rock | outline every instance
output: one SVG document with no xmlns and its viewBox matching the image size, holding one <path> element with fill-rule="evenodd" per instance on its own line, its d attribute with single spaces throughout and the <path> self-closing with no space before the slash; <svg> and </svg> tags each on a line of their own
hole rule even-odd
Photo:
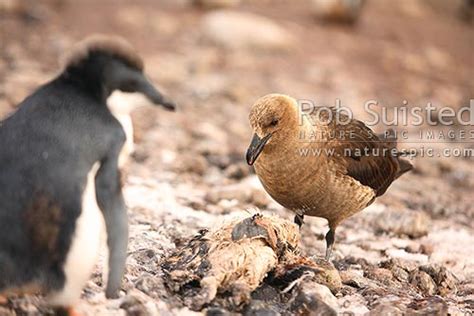
<svg viewBox="0 0 474 316">
<path fill-rule="evenodd" d="M 202 30 L 205 38 L 221 46 L 232 49 L 250 49 L 273 50 L 290 50 L 294 43 L 293 36 L 280 26 L 271 20 L 265 17 L 250 13 L 245 13 L 226 10 L 220 10 L 215 12 L 209 13 L 203 18 L 202 25 Z"/>
<path fill-rule="evenodd" d="M 10 115 L 11 112 L 13 112 L 13 109 L 10 104 L 6 99 L 2 98 L 1 100 L 0 98 L 0 120 L 2 120 Z"/>
<path fill-rule="evenodd" d="M 413 301 L 408 307 L 410 308 L 406 312 L 406 314 L 411 315 L 456 315 L 448 312 L 448 305 L 443 299 L 438 296 L 433 296 L 422 299 Z M 467 315 L 462 313 L 459 315 Z"/>
<path fill-rule="evenodd" d="M 363 275 L 362 271 L 355 270 L 351 269 L 352 270 L 348 270 L 340 271 L 339 273 L 341 278 L 342 284 L 348 285 L 353 287 L 360 288 L 364 285 L 368 283 L 367 282 L 363 276 Z"/>
<path fill-rule="evenodd" d="M 324 20 L 347 23 L 353 23 L 358 20 L 359 15 L 364 3 L 364 0 L 312 0 L 312 10 L 314 15 L 318 18 Z"/>
<path fill-rule="evenodd" d="M 323 302 L 336 311 L 338 310 L 338 305 L 336 297 L 332 294 L 329 288 L 325 286 L 320 284 L 314 283 L 312 284 L 308 283 L 303 286 L 303 291 L 306 287 L 306 294 L 311 293 L 317 298 Z"/>
<path fill-rule="evenodd" d="M 385 253 L 388 257 L 397 259 L 401 259 L 407 261 L 411 261 L 421 263 L 427 263 L 428 261 L 428 256 L 423 254 L 417 253 L 410 253 L 406 251 L 403 249 L 398 249 L 392 248 L 386 250 Z"/>
<path fill-rule="evenodd" d="M 429 256 L 433 253 L 434 249 L 434 247 L 432 244 L 428 243 L 425 242 L 425 243 L 418 244 L 420 243 L 411 243 L 407 245 L 404 249 L 406 252 L 413 254 L 421 254 Z"/>
<path fill-rule="evenodd" d="M 352 295 L 347 295 L 339 298 L 339 304 L 340 308 L 338 313 L 341 315 L 369 315 L 369 310 L 366 305 L 367 305 L 366 301 L 361 294 L 354 294 Z"/>
<path fill-rule="evenodd" d="M 394 284 L 395 280 L 394 280 L 392 272 L 388 269 L 374 267 L 376 268 L 371 268 L 366 271 L 364 275 L 366 277 L 370 279 L 375 280 L 383 284 L 388 286 L 392 286 Z"/>
<path fill-rule="evenodd" d="M 425 48 L 425 54 L 429 61 L 433 66 L 438 68 L 440 69 L 444 69 L 450 66 L 452 58 L 451 57 L 446 51 L 440 49 L 440 48 L 433 46 L 429 46 Z"/>
<path fill-rule="evenodd" d="M 206 201 L 213 204 L 219 204 L 223 200 L 236 200 L 241 203 L 249 203 L 254 205 L 258 207 L 266 207 L 270 203 L 270 199 L 266 193 L 261 189 L 253 187 L 248 181 L 242 181 L 242 182 L 225 186 L 219 187 L 214 188 L 207 193 L 205 197 Z"/>
<path fill-rule="evenodd" d="M 432 244 L 428 243 L 422 243 L 420 246 L 420 252 L 423 254 L 430 256 L 434 251 L 434 246 Z"/>
<path fill-rule="evenodd" d="M 331 262 L 329 262 L 323 259 L 315 258 L 310 259 L 298 256 L 291 256 L 274 270 L 274 279 L 270 282 L 280 284 L 280 286 L 288 289 L 297 284 L 304 282 L 310 282 L 321 284 L 329 288 L 334 293 L 338 293 L 342 286 L 341 278 L 338 271 Z"/>
<path fill-rule="evenodd" d="M 10 15 L 17 16 L 30 17 L 37 9 L 37 5 L 33 2 L 26 1 L 20 0 L 0 0 L 0 14 Z"/>
<path fill-rule="evenodd" d="M 380 267 L 384 268 L 389 269 L 397 280 L 401 282 L 409 282 L 410 273 L 417 269 L 417 264 L 412 261 L 408 261 L 399 259 L 391 258 L 391 259 L 384 261 L 380 263 Z"/>
<path fill-rule="evenodd" d="M 153 298 L 158 298 L 154 296 L 157 294 L 155 293 L 160 293 L 160 291 L 163 292 L 164 286 L 162 280 L 159 276 L 155 276 L 147 274 L 145 274 L 137 279 L 134 284 L 137 289 L 143 292 Z"/>
<path fill-rule="evenodd" d="M 409 280 L 410 275 L 408 271 L 398 266 L 394 266 L 391 271 L 392 271 L 393 276 L 399 281 L 402 282 L 408 282 Z"/>
<path fill-rule="evenodd" d="M 229 316 L 232 314 L 223 308 L 215 307 L 211 307 L 206 310 L 206 316 Z"/>
<path fill-rule="evenodd" d="M 202 156 L 200 155 L 183 155 L 180 161 L 178 161 L 177 166 L 178 167 L 176 167 L 179 172 L 192 173 L 202 176 L 208 169 L 208 163 L 206 159 Z"/>
<path fill-rule="evenodd" d="M 49 311 L 50 307 L 42 305 L 39 297 L 31 296 L 19 297 L 9 298 L 9 307 L 17 313 L 15 314 L 26 315 L 40 315 L 44 314 Z"/>
<path fill-rule="evenodd" d="M 437 286 L 437 294 L 442 295 L 440 296 L 445 296 L 449 294 L 456 294 L 459 282 L 455 275 L 450 272 L 449 270 L 442 266 L 434 264 L 425 265 L 420 267 L 420 271 L 427 272 L 434 281 Z"/>
<path fill-rule="evenodd" d="M 369 315 L 377 316 L 381 315 L 396 316 L 403 316 L 404 314 L 399 308 L 389 303 L 381 303 L 383 304 L 379 304 L 370 311 Z"/>
<path fill-rule="evenodd" d="M 0 13 L 15 13 L 19 10 L 21 9 L 21 1 L 19 0 L 0 0 Z"/>
<path fill-rule="evenodd" d="M 205 200 L 210 203 L 216 204 L 223 200 L 231 200 L 235 199 L 241 202 L 247 202 L 251 194 L 250 188 L 245 188 L 240 184 L 235 184 L 222 187 L 217 187 L 208 192 L 205 197 Z"/>
<path fill-rule="evenodd" d="M 194 5 L 207 9 L 223 8 L 234 7 L 238 6 L 241 2 L 241 0 L 194 0 L 193 3 Z"/>
<path fill-rule="evenodd" d="M 47 74 L 43 73 L 39 68 L 38 64 L 33 62 L 27 62 L 6 78 L 2 83 L 4 92 L 5 91 L 9 93 L 5 94 L 7 102 L 12 106 L 16 106 L 20 103 L 34 90 L 42 83 L 47 80 Z"/>
<path fill-rule="evenodd" d="M 260 300 L 252 300 L 247 306 L 243 314 L 245 316 L 279 316 L 280 314 L 276 308 L 272 305 Z"/>
<path fill-rule="evenodd" d="M 270 198 L 266 192 L 260 189 L 252 189 L 251 191 L 251 195 L 249 201 L 251 203 L 257 207 L 260 208 L 264 208 L 268 206 L 270 202 Z"/>
<path fill-rule="evenodd" d="M 463 20 L 468 23 L 472 23 L 474 20 L 474 5 L 472 1 L 468 0 L 463 0 L 462 4 L 459 9 L 459 17 Z"/>
<path fill-rule="evenodd" d="M 209 163 L 212 165 L 216 166 L 221 169 L 225 169 L 229 166 L 231 165 L 231 159 L 228 155 L 210 154 L 206 154 L 206 157 Z"/>
<path fill-rule="evenodd" d="M 423 212 L 417 211 L 393 209 L 388 209 L 374 217 L 374 226 L 377 231 L 381 232 L 392 233 L 398 235 L 405 235 L 414 238 L 418 238 L 428 234 L 431 221 L 428 215 Z"/>
<path fill-rule="evenodd" d="M 14 312 L 7 308 L 0 306 L 0 315 L 5 316 L 15 316 L 16 314 Z"/>
<path fill-rule="evenodd" d="M 234 179 L 239 180 L 249 175 L 250 171 L 248 166 L 244 163 L 236 163 L 238 164 L 233 164 L 227 167 L 224 172 L 226 177 Z"/>
<path fill-rule="evenodd" d="M 149 297 L 140 291 L 133 289 L 128 293 L 128 295 L 123 298 L 119 308 L 126 310 L 127 315 L 132 316 L 158 316 L 159 314 L 158 309 L 152 298 Z"/>
<path fill-rule="evenodd" d="M 312 282 L 304 282 L 298 287 L 298 292 L 290 308 L 293 313 L 299 315 L 337 315 L 336 311 L 338 308 L 337 299 L 326 286 Z"/>
<path fill-rule="evenodd" d="M 434 295 L 437 291 L 437 287 L 435 283 L 428 273 L 425 272 L 420 270 L 415 270 L 410 276 L 410 283 L 418 288 L 426 295 Z"/>
</svg>

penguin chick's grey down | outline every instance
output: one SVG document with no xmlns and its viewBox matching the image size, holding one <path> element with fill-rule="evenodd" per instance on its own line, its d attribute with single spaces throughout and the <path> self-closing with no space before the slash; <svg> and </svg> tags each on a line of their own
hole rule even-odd
<svg viewBox="0 0 474 316">
<path fill-rule="evenodd" d="M 53 306 L 70 307 L 78 298 L 96 262 L 104 219 L 109 253 L 109 269 L 106 297 L 115 297 L 120 287 L 124 270 L 128 237 L 127 215 L 122 194 L 118 164 L 119 154 L 125 141 L 125 134 L 120 124 L 107 108 L 106 99 L 115 90 L 142 93 L 154 103 L 172 111 L 176 106 L 160 94 L 144 75 L 142 60 L 127 42 L 119 38 L 96 35 L 85 40 L 77 45 L 66 60 L 64 68 L 56 78 L 42 86 L 22 102 L 15 113 L 0 124 L 0 295 L 8 295 L 12 293 L 42 293 L 48 295 L 48 300 Z"/>
</svg>

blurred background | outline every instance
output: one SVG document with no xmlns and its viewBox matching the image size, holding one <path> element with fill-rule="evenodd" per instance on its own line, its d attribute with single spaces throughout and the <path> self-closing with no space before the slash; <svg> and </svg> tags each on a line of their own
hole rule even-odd
<svg viewBox="0 0 474 316">
<path fill-rule="evenodd" d="M 236 212 L 258 208 L 292 219 L 292 214 L 284 210 L 267 196 L 245 162 L 244 154 L 251 137 L 248 114 L 251 105 L 259 96 L 275 92 L 288 94 L 298 99 L 308 99 L 322 105 L 334 105 L 336 98 L 353 110 L 356 118 L 367 119 L 363 104 L 372 98 L 388 109 L 398 106 L 405 100 L 411 105 L 425 106 L 427 102 L 456 109 L 467 106 L 474 97 L 474 2 L 466 0 L 240 0 L 135 0 L 0 0 L 0 118 L 4 118 L 34 89 L 58 73 L 60 57 L 77 41 L 93 33 L 121 35 L 133 44 L 145 60 L 145 71 L 152 81 L 179 104 L 178 112 L 170 113 L 151 107 L 143 107 L 132 113 L 136 146 L 128 168 L 128 179 L 124 189 L 131 220 L 131 243 L 125 289 L 147 299 L 161 298 L 159 310 L 173 310 L 166 304 L 167 296 L 155 276 L 160 259 L 186 238 Z M 368 278 L 390 292 L 394 286 L 383 285 L 384 275 L 367 274 L 366 267 L 377 267 L 380 261 L 396 258 L 413 263 L 416 267 L 433 264 L 448 268 L 456 275 L 456 290 L 441 292 L 441 287 L 433 276 L 434 288 L 407 279 L 397 281 L 402 286 L 409 283 L 415 289 L 403 306 L 407 307 L 418 295 L 433 295 L 443 293 L 443 304 L 452 311 L 463 311 L 471 304 L 474 291 L 474 263 L 471 256 L 474 251 L 474 177 L 473 158 L 462 154 L 457 157 L 417 157 L 413 159 L 415 170 L 394 183 L 388 192 L 367 210 L 344 222 L 339 230 L 335 258 L 341 264 L 358 264 Z M 324 248 L 325 221 L 309 217 L 302 233 L 302 247 L 307 254 L 321 255 Z M 355 290 L 339 298 L 341 306 L 347 300 L 347 310 L 371 310 L 384 303 L 384 295 Z M 472 134 L 470 139 L 443 139 L 429 143 L 434 148 L 474 149 Z M 100 291 L 101 280 L 98 271 L 85 296 L 89 303 Z M 428 144 L 414 136 L 402 141 L 401 147 L 411 147 L 419 150 Z M 404 128 L 413 136 L 429 127 L 422 126 Z M 455 125 L 449 129 L 472 131 L 472 126 Z M 85 305 L 85 311 L 103 308 Z M 429 128 L 437 132 L 445 130 L 440 126 Z M 385 126 L 373 126 L 381 132 Z"/>
</svg>

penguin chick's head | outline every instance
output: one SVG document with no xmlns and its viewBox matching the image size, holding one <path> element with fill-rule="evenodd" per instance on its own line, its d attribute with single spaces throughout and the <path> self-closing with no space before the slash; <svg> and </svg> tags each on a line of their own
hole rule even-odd
<svg viewBox="0 0 474 316">
<path fill-rule="evenodd" d="M 105 101 L 113 91 L 118 90 L 125 92 L 137 92 L 142 93 L 155 104 L 164 106 L 166 109 L 175 110 L 175 104 L 162 95 L 152 84 L 146 77 L 143 71 L 144 67 L 143 61 L 130 44 L 122 38 L 114 36 L 97 35 L 93 35 L 76 44 L 64 59 L 62 77 L 81 87 L 88 93 Z"/>
<path fill-rule="evenodd" d="M 286 95 L 278 94 L 269 94 L 258 99 L 252 107 L 249 117 L 250 123 L 253 129 L 254 133 L 251 143 L 247 151 L 246 159 L 249 165 L 253 164 L 261 153 L 273 151 L 278 145 L 287 141 L 297 130 L 298 123 L 297 104 L 296 100 Z"/>
</svg>

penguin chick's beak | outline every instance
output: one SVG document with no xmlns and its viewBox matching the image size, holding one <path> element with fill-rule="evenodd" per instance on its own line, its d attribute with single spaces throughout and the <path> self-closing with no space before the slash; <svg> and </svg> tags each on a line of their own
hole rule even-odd
<svg viewBox="0 0 474 316">
<path fill-rule="evenodd" d="M 112 91 L 116 89 L 126 92 L 136 92 L 144 94 L 153 104 L 162 105 L 166 110 L 174 111 L 176 107 L 175 103 L 170 100 L 159 92 L 141 71 L 129 67 L 121 63 L 116 63 L 107 69 L 105 76 L 108 80 Z"/>
<path fill-rule="evenodd" d="M 143 76 L 143 80 L 140 81 L 139 86 L 137 90 L 143 93 L 148 99 L 154 103 L 154 104 L 163 106 L 166 109 L 170 111 L 175 111 L 176 108 L 176 104 L 172 101 L 171 100 L 164 96 L 152 85 L 149 80 L 144 77 Z"/>
<path fill-rule="evenodd" d="M 247 162 L 249 165 L 253 165 L 262 151 L 263 151 L 264 147 L 270 138 L 271 138 L 272 134 L 271 133 L 261 138 L 256 134 L 253 135 L 251 142 L 248 149 L 247 148 L 246 158 Z"/>
</svg>

